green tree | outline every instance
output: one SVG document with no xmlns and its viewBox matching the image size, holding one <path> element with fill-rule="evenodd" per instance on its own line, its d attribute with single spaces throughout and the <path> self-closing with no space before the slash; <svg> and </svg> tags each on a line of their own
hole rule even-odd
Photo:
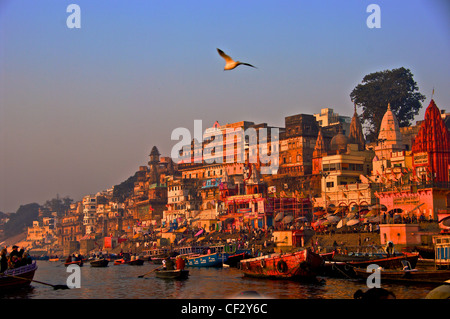
<svg viewBox="0 0 450 319">
<path fill-rule="evenodd" d="M 392 111 L 396 115 L 400 127 L 410 126 L 414 118 L 419 112 L 425 99 L 425 96 L 418 92 L 418 87 L 410 70 L 402 67 L 396 69 L 380 71 L 366 75 L 363 79 L 361 84 L 357 85 L 350 94 L 351 99 L 358 107 L 362 108 L 362 113 L 360 117 L 361 122 L 366 132 L 366 139 L 373 142 L 377 140 L 382 119 L 387 109 L 389 102 Z"/>
<path fill-rule="evenodd" d="M 48 213 L 55 212 L 56 212 L 58 216 L 62 216 L 65 213 L 70 209 L 70 205 L 73 201 L 74 200 L 67 196 L 61 199 L 58 194 L 57 197 L 46 201 L 43 206 L 47 211 Z"/>
<path fill-rule="evenodd" d="M 36 203 L 29 203 L 31 204 L 21 205 L 15 214 L 11 214 L 9 221 L 4 225 L 4 237 L 7 238 L 19 234 L 27 229 L 27 227 L 32 226 L 33 221 L 38 219 L 40 205 Z"/>
</svg>

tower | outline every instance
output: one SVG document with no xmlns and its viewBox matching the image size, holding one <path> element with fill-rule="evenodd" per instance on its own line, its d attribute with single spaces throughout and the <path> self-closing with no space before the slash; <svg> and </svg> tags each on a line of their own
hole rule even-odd
<svg viewBox="0 0 450 319">
<path fill-rule="evenodd" d="M 361 151 L 365 149 L 365 141 L 363 133 L 362 126 L 357 113 L 356 108 L 356 103 L 354 109 L 354 114 L 351 121 L 350 128 L 349 139 L 349 143 L 358 145 L 358 150 Z"/>
<path fill-rule="evenodd" d="M 150 167 L 149 178 L 149 183 L 152 184 L 159 184 L 160 182 L 160 177 L 158 169 L 158 166 L 160 162 L 160 154 L 156 146 L 153 146 L 153 147 L 150 154 L 149 153 L 150 159 L 148 163 Z"/>
<path fill-rule="evenodd" d="M 433 99 L 425 111 L 425 118 L 414 141 L 412 146 L 413 158 L 413 166 L 417 175 L 422 176 L 422 179 L 431 180 L 435 182 L 449 182 L 450 148 L 450 134 L 445 125 L 440 112 Z"/>
</svg>

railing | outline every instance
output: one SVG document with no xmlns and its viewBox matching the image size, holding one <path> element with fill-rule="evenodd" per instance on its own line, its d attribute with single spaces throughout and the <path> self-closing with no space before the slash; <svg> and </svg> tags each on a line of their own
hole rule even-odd
<svg viewBox="0 0 450 319">
<path fill-rule="evenodd" d="M 13 276 L 19 276 L 21 275 L 37 269 L 37 265 L 35 260 L 31 264 L 23 266 L 17 268 L 9 269 L 4 272 L 6 275 Z M 3 277 L 3 275 L 0 275 L 0 277 Z"/>
</svg>

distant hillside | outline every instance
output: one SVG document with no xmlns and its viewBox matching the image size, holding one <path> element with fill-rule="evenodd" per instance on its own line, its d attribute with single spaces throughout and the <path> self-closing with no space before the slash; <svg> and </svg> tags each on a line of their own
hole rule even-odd
<svg viewBox="0 0 450 319">
<path fill-rule="evenodd" d="M 3 239 L 11 237 L 26 231 L 28 227 L 32 226 L 34 220 L 38 220 L 39 212 L 40 205 L 36 203 L 29 203 L 31 204 L 21 205 L 15 214 L 11 214 L 7 223 L 3 225 Z"/>
<path fill-rule="evenodd" d="M 128 197 L 132 195 L 134 191 L 134 184 L 137 180 L 137 176 L 138 174 L 137 172 L 132 176 L 131 176 L 125 181 L 119 184 L 114 186 L 113 195 L 113 201 L 122 202 Z"/>
</svg>

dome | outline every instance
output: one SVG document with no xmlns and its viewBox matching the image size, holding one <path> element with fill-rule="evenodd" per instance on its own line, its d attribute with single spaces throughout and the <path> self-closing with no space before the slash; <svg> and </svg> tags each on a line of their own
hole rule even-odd
<svg viewBox="0 0 450 319">
<path fill-rule="evenodd" d="M 346 150 L 347 150 L 347 145 L 349 141 L 348 137 L 345 136 L 342 132 L 342 128 L 340 128 L 338 134 L 333 137 L 330 143 L 330 147 L 331 151 Z"/>
</svg>

